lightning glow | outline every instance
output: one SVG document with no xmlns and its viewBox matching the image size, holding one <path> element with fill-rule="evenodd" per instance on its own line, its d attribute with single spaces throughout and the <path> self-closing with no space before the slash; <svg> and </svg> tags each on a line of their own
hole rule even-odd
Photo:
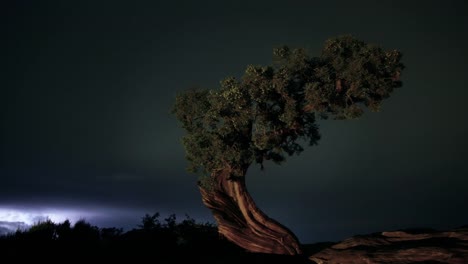
<svg viewBox="0 0 468 264">
<path fill-rule="evenodd" d="M 27 229 L 33 225 L 43 221 L 50 220 L 55 223 L 59 223 L 68 220 L 72 223 L 74 223 L 81 219 L 88 221 L 101 215 L 96 211 L 92 211 L 80 209 L 42 208 L 22 208 L 0 207 L 0 235 L 9 233 L 21 229 Z"/>
<path fill-rule="evenodd" d="M 5 208 L 0 208 L 0 221 L 11 222 L 22 222 L 28 225 L 32 225 L 38 222 L 43 221 L 49 219 L 53 222 L 62 222 L 68 219 L 72 222 L 75 222 L 80 219 L 86 219 L 98 216 L 96 212 L 83 211 L 71 209 L 61 209 L 57 208 L 39 209 L 27 209 Z"/>
<path fill-rule="evenodd" d="M 44 221 L 49 220 L 55 223 L 61 223 L 68 219 L 73 226 L 78 220 L 84 220 L 87 222 L 100 227 L 120 227 L 124 229 L 129 229 L 134 227 L 140 222 L 140 217 L 149 212 L 145 209 L 139 208 L 112 207 L 101 205 L 99 206 L 93 205 L 77 207 L 75 206 L 55 205 L 49 206 L 27 205 L 0 205 L 0 235 L 14 232 L 19 229 L 23 230 L 27 229 L 33 225 Z"/>
</svg>

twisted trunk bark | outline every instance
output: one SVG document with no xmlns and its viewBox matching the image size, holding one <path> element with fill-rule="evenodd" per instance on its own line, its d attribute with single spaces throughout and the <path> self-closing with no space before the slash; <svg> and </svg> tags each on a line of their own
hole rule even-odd
<svg viewBox="0 0 468 264">
<path fill-rule="evenodd" d="M 200 190 L 204 204 L 211 210 L 217 222 L 219 232 L 229 240 L 241 247 L 246 249 L 251 252 L 277 254 L 294 255 L 301 254 L 300 244 L 296 236 L 287 228 L 276 221 L 270 218 L 257 207 L 247 190 L 245 183 L 245 172 L 242 177 L 236 176 L 231 176 L 231 169 L 225 169 L 212 176 L 214 180 L 215 184 L 208 189 L 200 185 Z"/>
</svg>

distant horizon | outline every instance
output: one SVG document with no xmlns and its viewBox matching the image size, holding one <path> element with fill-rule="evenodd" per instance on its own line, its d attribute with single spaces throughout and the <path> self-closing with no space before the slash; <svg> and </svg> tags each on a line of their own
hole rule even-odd
<svg viewBox="0 0 468 264">
<path fill-rule="evenodd" d="M 155 213 L 160 213 L 159 219 L 163 224 L 165 217 L 175 214 L 177 223 L 185 220 L 187 216 L 193 219 L 198 223 L 208 223 L 216 225 L 216 221 L 212 221 L 204 219 L 200 219 L 189 214 L 185 214 L 169 213 L 165 214 L 160 212 L 144 212 L 140 210 L 130 211 L 122 210 L 121 218 L 117 217 L 116 208 L 110 209 L 99 208 L 89 209 L 73 209 L 64 207 L 59 209 L 51 207 L 34 207 L 27 209 L 23 207 L 15 209 L 0 206 L 0 236 L 15 232 L 18 228 L 23 231 L 27 230 L 32 226 L 49 220 L 56 224 L 62 223 L 67 220 L 73 225 L 78 221 L 83 220 L 88 223 L 99 228 L 117 228 L 127 232 L 138 228 L 142 219 L 146 214 L 151 215 Z M 371 234 L 377 232 L 418 229 L 432 229 L 441 231 L 459 228 L 468 225 L 468 223 L 464 223 L 457 226 L 403 226 L 397 228 L 364 232 L 356 232 L 351 235 L 334 235 L 330 234 L 330 239 L 325 238 L 300 241 L 303 244 L 311 244 L 325 242 L 337 242 L 353 236 Z M 104 217 L 106 211 L 112 213 L 113 217 Z M 310 236 L 296 231 L 298 236 L 310 237 Z"/>
<path fill-rule="evenodd" d="M 28 208 L 24 206 L 20 207 L 6 207 L 0 205 L 0 236 L 2 233 L 2 228 L 10 228 L 10 231 L 17 231 L 12 229 L 17 226 L 6 227 L 7 224 L 23 224 L 26 229 L 36 224 L 49 220 L 55 223 L 61 223 L 67 220 L 73 225 L 78 221 L 83 220 L 100 228 L 105 228 L 109 227 L 122 228 L 125 232 L 135 228 L 140 224 L 143 217 L 147 214 L 152 215 L 155 213 L 161 214 L 159 220 L 163 222 L 165 218 L 173 214 L 177 216 L 177 221 L 183 221 L 187 216 L 194 219 L 198 222 L 209 222 L 215 224 L 215 222 L 196 218 L 187 213 L 182 214 L 172 213 L 164 213 L 160 211 L 150 212 L 146 212 L 142 209 L 130 209 L 103 207 L 68 207 L 64 206 L 60 207 L 54 206 L 32 206 Z"/>
</svg>

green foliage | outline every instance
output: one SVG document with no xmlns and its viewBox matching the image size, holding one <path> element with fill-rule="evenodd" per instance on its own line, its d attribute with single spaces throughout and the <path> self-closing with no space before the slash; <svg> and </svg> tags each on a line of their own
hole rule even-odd
<svg viewBox="0 0 468 264">
<path fill-rule="evenodd" d="M 364 43 L 349 36 L 345 36 L 340 38 L 328 40 L 322 52 L 321 61 L 320 65 L 315 69 L 315 80 L 308 84 L 305 95 L 308 101 L 312 103 L 314 110 L 332 114 L 338 119 L 350 119 L 358 117 L 363 113 L 362 106 L 366 106 L 373 111 L 378 111 L 382 100 L 389 97 L 394 88 L 402 86 L 399 76 L 404 67 L 400 61 L 402 54 L 396 50 L 386 51 L 379 47 L 374 45 Z"/>
<path fill-rule="evenodd" d="M 301 153 L 304 149 L 301 143 L 305 141 L 312 145 L 316 144 L 320 138 L 316 122 L 317 118 L 351 119 L 359 117 L 363 112 L 363 106 L 377 112 L 383 99 L 388 98 L 393 89 L 401 86 L 399 76 L 404 67 L 400 62 L 401 53 L 395 50 L 385 51 L 378 46 L 367 44 L 350 36 L 343 36 L 326 41 L 321 57 L 309 57 L 305 49 L 291 49 L 285 46 L 273 50 L 274 62 L 273 66 L 261 66 L 249 65 L 241 79 L 229 77 L 221 81 L 219 89 L 192 89 L 177 95 L 173 111 L 187 133 L 183 139 L 190 171 L 206 175 L 211 175 L 224 168 L 230 168 L 232 176 L 243 176 L 249 165 L 254 162 L 261 164 L 267 159 L 279 164 L 288 156 Z"/>
</svg>

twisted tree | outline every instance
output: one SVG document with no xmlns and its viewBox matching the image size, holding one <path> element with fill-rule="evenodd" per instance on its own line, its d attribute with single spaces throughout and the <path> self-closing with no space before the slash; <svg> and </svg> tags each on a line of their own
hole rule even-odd
<svg viewBox="0 0 468 264">
<path fill-rule="evenodd" d="M 389 97 L 394 88 L 402 86 L 399 78 L 404 66 L 400 63 L 401 53 L 395 50 L 386 51 L 379 47 L 358 40 L 349 35 L 326 40 L 321 56 L 310 58 L 304 49 L 291 49 L 285 46 L 273 50 L 274 62 L 272 66 L 248 66 L 242 78 L 229 77 L 223 80 L 218 89 L 191 89 L 177 95 L 173 111 L 177 117 L 186 133 L 183 140 L 189 165 L 189 171 L 200 174 L 199 187 L 203 202 L 213 213 L 218 225 L 219 232 L 232 242 L 252 252 L 296 255 L 301 253 L 300 243 L 295 235 L 287 228 L 269 217 L 258 208 L 246 189 L 245 178 L 248 167 L 257 162 L 262 168 L 265 160 L 282 163 L 286 156 L 302 153 L 304 144 L 316 145 L 320 137 L 316 121 L 323 118 L 344 119 L 353 119 L 363 114 L 363 108 L 366 107 L 373 111 L 378 111 L 382 101 Z"/>
</svg>

